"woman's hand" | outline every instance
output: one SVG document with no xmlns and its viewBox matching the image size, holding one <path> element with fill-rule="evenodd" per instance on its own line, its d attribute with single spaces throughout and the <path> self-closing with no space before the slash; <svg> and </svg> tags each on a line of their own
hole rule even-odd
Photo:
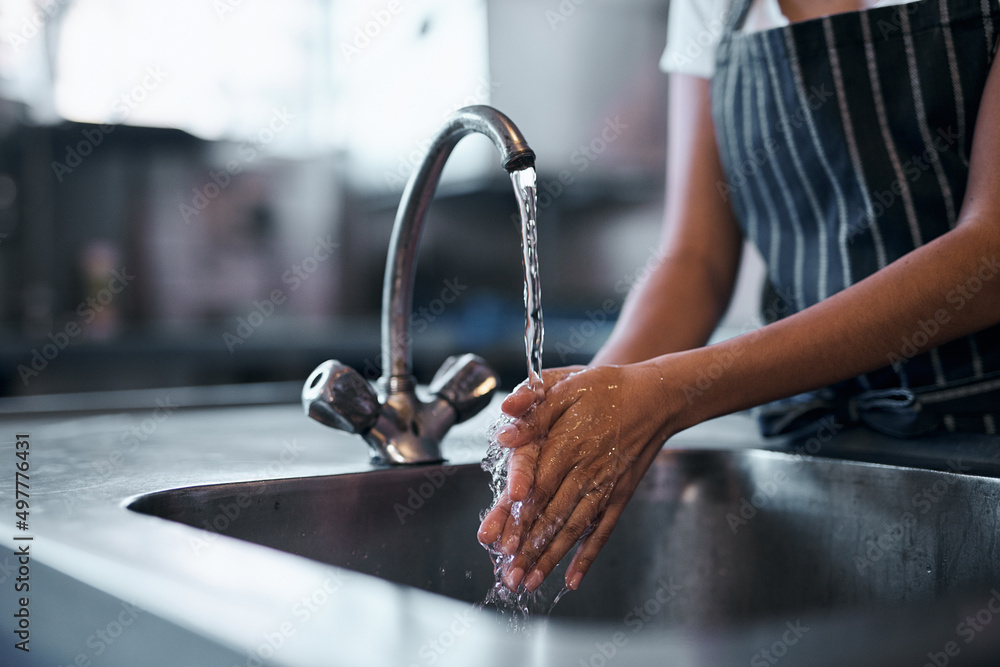
<svg viewBox="0 0 1000 667">
<path fill-rule="evenodd" d="M 536 392 L 523 385 L 506 399 L 502 409 L 514 420 L 496 435 L 499 445 L 516 449 L 511 456 L 507 489 L 483 520 L 478 537 L 487 545 L 499 541 L 501 551 L 511 558 L 503 579 L 512 590 L 523 584 L 529 591 L 535 589 L 580 538 L 584 537 L 567 571 L 565 585 L 574 590 L 605 542 L 636 486 L 664 442 L 673 433 L 673 416 L 682 402 L 652 363 L 621 366 L 604 366 L 581 369 L 561 369 L 545 374 L 544 398 L 539 402 Z"/>
</svg>

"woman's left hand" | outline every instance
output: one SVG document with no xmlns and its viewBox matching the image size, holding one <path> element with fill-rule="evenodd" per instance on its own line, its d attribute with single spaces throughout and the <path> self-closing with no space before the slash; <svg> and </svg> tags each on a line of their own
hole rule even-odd
<svg viewBox="0 0 1000 667">
<path fill-rule="evenodd" d="M 527 448 L 515 475 L 512 468 L 507 490 L 480 525 L 479 540 L 485 544 L 499 542 L 502 551 L 512 559 L 504 575 L 505 584 L 513 590 L 523 583 L 527 590 L 534 591 L 573 545 L 583 537 L 566 573 L 566 586 L 575 589 L 607 539 L 639 481 L 668 437 L 675 431 L 675 417 L 684 401 L 664 380 L 656 365 L 642 364 L 591 367 L 559 377 L 553 385 L 547 374 L 544 398 L 539 402 L 535 393 L 523 386 L 504 401 L 503 410 L 514 419 L 498 436 L 498 443 L 506 447 Z M 534 471 L 524 470 L 526 461 L 535 463 Z"/>
</svg>

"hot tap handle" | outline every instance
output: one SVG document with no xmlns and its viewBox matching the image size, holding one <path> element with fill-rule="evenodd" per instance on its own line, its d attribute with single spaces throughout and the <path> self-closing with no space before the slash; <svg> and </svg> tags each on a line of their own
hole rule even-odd
<svg viewBox="0 0 1000 667">
<path fill-rule="evenodd" d="M 369 383 L 353 369 L 335 360 L 327 360 L 316 368 L 307 379 L 302 391 L 302 404 L 307 415 L 325 425 L 352 433 L 363 434 L 370 430 L 378 418 L 381 407 L 376 393 Z"/>
<path fill-rule="evenodd" d="M 464 421 L 479 412 L 488 405 L 498 385 L 498 377 L 483 358 L 473 354 L 448 357 L 431 382 L 429 388 L 432 393 L 444 399 L 456 410 L 456 422 Z"/>
</svg>

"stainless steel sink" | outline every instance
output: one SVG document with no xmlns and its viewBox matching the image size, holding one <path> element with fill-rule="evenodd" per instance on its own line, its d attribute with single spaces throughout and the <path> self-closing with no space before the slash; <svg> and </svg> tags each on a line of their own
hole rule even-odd
<svg viewBox="0 0 1000 667">
<path fill-rule="evenodd" d="M 580 590 L 564 597 L 552 616 L 650 626 L 715 628 L 881 607 L 888 609 L 965 594 L 986 602 L 1000 587 L 1000 480 L 994 478 L 847 461 L 760 450 L 665 450 L 657 459 Z M 131 509 L 469 602 L 481 602 L 495 580 L 488 556 L 474 538 L 480 512 L 490 501 L 486 475 L 474 465 L 418 467 L 329 476 L 189 487 L 150 494 L 131 502 Z M 561 575 L 546 583 L 548 597 L 560 588 Z"/>
</svg>

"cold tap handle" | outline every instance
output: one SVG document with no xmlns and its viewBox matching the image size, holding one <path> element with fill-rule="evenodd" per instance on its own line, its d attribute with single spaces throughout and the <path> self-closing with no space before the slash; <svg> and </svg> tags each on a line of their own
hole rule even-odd
<svg viewBox="0 0 1000 667">
<path fill-rule="evenodd" d="M 325 425 L 356 434 L 366 434 L 377 421 L 381 408 L 377 394 L 369 383 L 353 369 L 335 360 L 327 360 L 318 366 L 307 379 L 302 391 L 302 404 L 307 415 Z"/>
</svg>

